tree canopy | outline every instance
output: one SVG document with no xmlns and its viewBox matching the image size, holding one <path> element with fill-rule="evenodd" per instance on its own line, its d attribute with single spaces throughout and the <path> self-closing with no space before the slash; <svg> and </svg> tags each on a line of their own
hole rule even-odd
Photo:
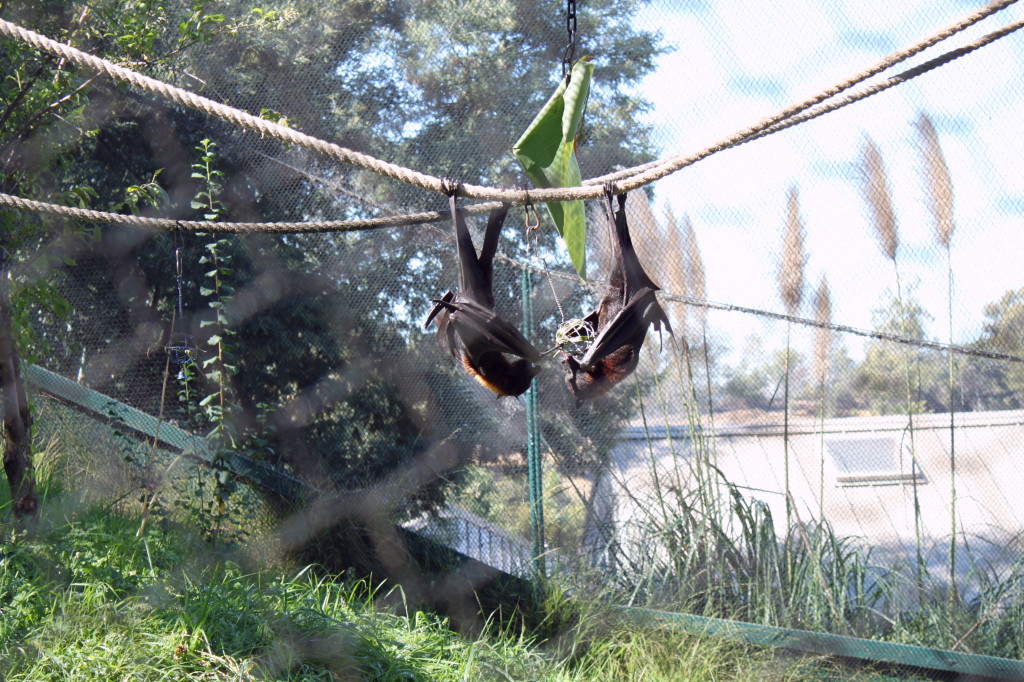
<svg viewBox="0 0 1024 682">
<path fill-rule="evenodd" d="M 13 330 L 29 360 L 46 355 L 50 366 L 144 409 L 155 410 L 179 295 L 176 252 L 180 254 L 182 328 L 195 337 L 201 358 L 200 395 L 213 395 L 229 383 L 227 412 L 205 412 L 214 421 L 228 415 L 236 437 L 268 424 L 277 463 L 314 478 L 365 486 L 452 437 L 467 456 L 495 426 L 495 410 L 481 404 L 419 326 L 430 300 L 454 285 L 450 228 L 444 226 L 316 237 L 171 235 L 103 225 L 72 225 L 3 210 L 4 252 L 27 265 L 12 272 L 12 297 L 20 306 Z M 559 78 L 565 25 L 562 2 L 254 1 L 197 2 L 103 0 L 85 7 L 62 1 L 1 3 L 0 16 L 94 53 L 316 136 L 423 171 L 475 183 L 514 185 L 524 182 L 510 148 Z M 237 221 L 360 217 L 444 206 L 440 197 L 325 161 L 104 79 L 9 40 L 1 56 L 6 76 L 0 90 L 4 192 L 107 210 L 130 210 L 186 219 L 208 216 Z M 578 151 L 585 176 L 652 159 L 654 149 L 641 116 L 647 104 L 627 87 L 649 72 L 662 48 L 656 34 L 632 26 L 635 2 L 595 0 L 579 16 L 580 53 L 593 56 L 597 66 Z M 520 271 L 502 267 L 494 279 L 498 299 L 505 308 L 518 298 Z M 533 249 L 553 265 L 567 262 L 548 231 Z M 527 246 L 519 235 L 502 241 L 502 253 L 521 259 Z M 447 482 L 443 477 L 420 492 L 420 503 L 435 504 Z M 537 311 L 541 327 L 556 321 L 555 305 Z M 590 428 L 571 419 L 559 429 L 579 436 Z M 580 293 L 565 296 L 564 306 L 582 306 Z M 503 440 L 490 438 L 484 446 L 501 449 Z"/>
</svg>

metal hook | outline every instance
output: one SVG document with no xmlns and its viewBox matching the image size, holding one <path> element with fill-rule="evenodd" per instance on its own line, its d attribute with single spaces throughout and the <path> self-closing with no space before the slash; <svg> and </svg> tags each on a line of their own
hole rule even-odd
<svg viewBox="0 0 1024 682">
<path fill-rule="evenodd" d="M 533 205 L 527 190 L 524 190 L 525 196 L 524 210 L 525 214 L 525 226 L 527 234 L 538 229 L 540 224 L 539 218 L 539 214 Z M 532 209 L 534 220 L 531 224 L 530 220 L 530 215 Z"/>
</svg>

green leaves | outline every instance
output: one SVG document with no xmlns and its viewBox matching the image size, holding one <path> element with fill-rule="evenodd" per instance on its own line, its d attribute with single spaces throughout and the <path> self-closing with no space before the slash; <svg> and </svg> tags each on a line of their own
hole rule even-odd
<svg viewBox="0 0 1024 682">
<path fill-rule="evenodd" d="M 220 180 L 224 176 L 223 172 L 213 167 L 213 163 L 216 158 L 215 143 L 208 139 L 202 139 L 196 149 L 201 153 L 201 162 L 192 164 L 191 178 L 201 181 L 204 188 L 197 194 L 190 203 L 192 210 L 204 210 L 203 219 L 207 221 L 217 220 L 226 209 L 224 203 L 217 199 L 222 189 Z"/>
<path fill-rule="evenodd" d="M 570 80 L 562 82 L 513 147 L 513 152 L 535 184 L 540 188 L 581 186 L 582 178 L 576 155 L 576 136 L 588 96 L 593 67 L 588 58 L 584 56 L 573 65 Z M 582 200 L 563 202 L 550 202 L 546 205 L 558 231 L 565 242 L 574 265 L 581 277 L 586 278 L 584 206 Z"/>
</svg>

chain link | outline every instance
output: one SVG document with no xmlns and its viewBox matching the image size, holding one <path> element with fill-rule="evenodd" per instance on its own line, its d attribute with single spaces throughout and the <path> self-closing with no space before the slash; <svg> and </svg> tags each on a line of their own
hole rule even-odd
<svg viewBox="0 0 1024 682">
<path fill-rule="evenodd" d="M 569 39 L 563 54 L 562 67 L 563 78 L 568 79 L 571 75 L 571 66 L 574 58 L 576 46 L 577 16 L 576 18 L 576 0 L 567 0 L 566 13 L 566 27 Z"/>
</svg>

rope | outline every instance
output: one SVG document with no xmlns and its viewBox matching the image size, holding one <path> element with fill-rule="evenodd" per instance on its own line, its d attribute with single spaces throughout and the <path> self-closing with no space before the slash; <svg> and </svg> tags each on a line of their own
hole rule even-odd
<svg viewBox="0 0 1024 682">
<path fill-rule="evenodd" d="M 367 230 L 370 224 L 378 228 L 393 227 L 444 221 L 451 217 L 448 213 L 430 212 L 365 220 L 312 222 L 306 223 L 248 223 L 185 221 L 109 213 L 28 200 L 0 193 L 0 205 L 40 213 L 44 213 L 96 222 L 105 222 L 142 228 L 182 232 L 237 233 L 259 232 L 272 233 L 311 233 Z M 1024 363 L 1024 357 L 955 345 L 909 338 L 753 308 L 705 301 L 661 291 L 661 296 L 668 300 L 703 308 L 746 313 L 833 331 L 931 349 L 955 352 L 959 354 L 1020 363 Z M 548 279 L 559 277 L 576 282 L 575 276 L 554 272 L 507 258 L 501 258 L 515 266 L 545 275 Z M 485 204 L 467 207 L 464 212 L 475 215 L 487 213 L 499 204 Z"/>
<path fill-rule="evenodd" d="M 851 96 L 817 110 L 813 116 L 801 117 L 797 115 L 884 70 L 961 31 L 996 12 L 1014 4 L 1018 0 L 1001 0 L 988 4 L 960 21 L 905 49 L 894 52 L 873 66 L 845 80 L 798 104 L 787 107 L 695 153 L 651 162 L 586 181 L 584 185 L 616 181 L 615 191 L 619 193 L 643 186 L 695 163 L 713 154 L 785 129 L 791 118 L 799 119 L 789 125 L 794 125 L 837 109 L 923 74 L 927 71 L 950 62 L 1020 28 L 1018 21 L 992 33 L 975 43 L 951 51 L 936 59 L 909 70 L 873 88 L 868 88 L 856 97 Z M 626 182 L 617 182 L 624 178 L 631 178 Z"/>
<path fill-rule="evenodd" d="M 1024 356 L 990 351 L 959 345 L 910 338 L 873 330 L 866 330 L 853 327 L 754 308 L 695 299 L 687 296 L 673 294 L 662 291 L 659 295 L 668 300 L 708 309 L 745 313 L 811 327 L 818 328 L 880 340 L 889 341 L 915 347 L 954 352 L 963 355 L 1024 364 Z"/>
<path fill-rule="evenodd" d="M 302 233 L 347 232 L 415 225 L 434 222 L 441 222 L 450 219 L 450 214 L 434 211 L 357 220 L 344 220 L 309 222 L 212 222 L 179 220 L 130 215 L 78 208 L 37 201 L 0 193 L 0 205 L 31 212 L 53 215 L 93 222 L 123 225 L 153 230 L 214 233 Z M 500 205 L 497 201 L 466 207 L 465 212 L 471 215 L 483 214 Z"/>
<path fill-rule="evenodd" d="M 742 141 L 749 142 L 810 120 L 908 81 L 978 49 L 1024 27 L 1024 20 L 1018 20 L 984 36 L 976 41 L 950 51 L 881 82 L 846 96 L 838 100 L 808 110 L 801 114 L 780 122 L 761 132 Z"/>
<path fill-rule="evenodd" d="M 214 101 L 139 73 L 58 42 L 0 18 L 0 33 L 142 89 L 152 92 L 174 102 L 218 117 L 239 126 L 282 141 L 316 151 L 330 158 L 412 185 L 444 194 L 442 179 L 375 158 L 316 138 Z M 623 178 L 630 178 L 615 187 L 615 193 L 624 193 L 643 186 L 720 151 L 765 134 L 774 126 L 942 40 L 1012 4 L 1017 0 L 996 0 L 948 27 L 906 49 L 895 52 L 875 65 L 799 104 L 784 109 L 694 154 L 668 158 L 585 181 L 583 187 L 534 189 L 532 198 L 537 201 L 564 201 L 598 198 L 603 191 L 599 185 Z M 493 188 L 462 184 L 459 196 L 518 204 L 527 202 L 526 190 Z M 270 225 L 295 225 L 295 223 L 224 223 L 231 226 L 258 225 L 267 232 L 291 231 L 280 227 L 262 227 Z M 366 229 L 352 226 L 353 221 L 331 221 L 319 225 L 338 225 L 337 230 Z M 414 224 L 425 221 L 419 213 L 417 218 L 410 222 L 381 224 L 369 223 L 368 228 Z M 952 55 L 947 61 L 963 56 L 964 52 Z M 232 229 L 217 230 L 204 231 L 236 231 Z"/>
<path fill-rule="evenodd" d="M 658 293 L 659 298 L 695 307 L 730 312 L 738 312 L 841 333 L 897 343 L 914 347 L 945 351 L 951 351 L 961 355 L 1024 364 L 1024 356 L 980 349 L 954 344 L 911 338 L 874 330 L 868 330 L 850 326 L 761 309 L 697 299 L 681 294 L 674 294 L 662 288 Z M 548 270 L 529 263 L 525 263 L 498 254 L 498 257 L 513 267 L 531 271 L 549 278 L 556 278 L 574 282 L 578 282 L 578 277 L 574 274 Z M 593 284 L 603 284 L 606 280 L 591 279 Z"/>
<path fill-rule="evenodd" d="M 441 193 L 441 180 L 313 137 L 270 121 L 260 118 L 141 74 L 56 41 L 0 18 L 0 33 L 56 55 L 85 67 L 159 95 L 173 102 L 211 114 L 240 126 L 288 143 L 315 150 L 333 159 Z"/>
</svg>

